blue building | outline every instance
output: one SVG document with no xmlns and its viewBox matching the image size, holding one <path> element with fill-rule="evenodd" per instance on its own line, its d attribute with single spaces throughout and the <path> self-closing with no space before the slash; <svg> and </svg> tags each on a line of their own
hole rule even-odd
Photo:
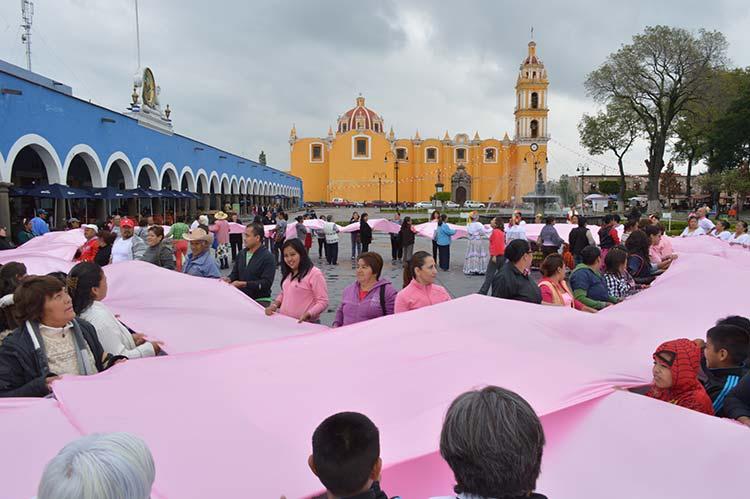
<svg viewBox="0 0 750 499">
<path fill-rule="evenodd" d="M 221 209 L 227 203 L 241 206 L 244 213 L 251 205 L 268 205 L 278 202 L 287 208 L 299 206 L 303 199 L 302 180 L 284 172 L 173 132 L 168 105 L 163 111 L 158 101 L 159 89 L 149 68 L 135 81 L 130 112 L 116 112 L 75 97 L 70 87 L 0 60 L 0 224 L 8 227 L 19 218 L 31 216 L 33 202 L 38 206 L 42 201 L 8 196 L 12 188 L 55 183 L 84 188 L 112 187 L 121 190 L 143 188 L 200 193 L 200 199 L 155 199 L 154 213 L 161 213 L 164 201 L 171 210 L 193 214 L 198 208 L 205 211 Z M 116 201 L 114 206 L 95 200 L 73 202 L 75 214 L 90 213 L 101 219 L 111 207 L 135 216 L 138 204 L 133 200 Z M 48 205 L 56 202 L 45 200 Z"/>
</svg>

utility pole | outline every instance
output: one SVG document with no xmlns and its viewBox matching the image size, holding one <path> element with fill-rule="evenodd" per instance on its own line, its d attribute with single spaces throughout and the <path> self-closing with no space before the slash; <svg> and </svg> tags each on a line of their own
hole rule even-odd
<svg viewBox="0 0 750 499">
<path fill-rule="evenodd" d="M 26 47 L 26 59 L 28 72 L 32 70 L 31 59 L 31 29 L 33 20 L 34 8 L 33 2 L 29 0 L 21 0 L 22 14 L 22 22 L 21 27 L 23 30 L 21 37 L 22 42 Z"/>
</svg>

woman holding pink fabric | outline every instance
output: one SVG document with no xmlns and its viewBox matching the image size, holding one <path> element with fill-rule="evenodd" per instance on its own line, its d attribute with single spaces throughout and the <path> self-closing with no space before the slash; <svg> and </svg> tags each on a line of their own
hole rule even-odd
<svg viewBox="0 0 750 499">
<path fill-rule="evenodd" d="M 224 211 L 218 211 L 214 216 L 215 222 L 210 228 L 210 232 L 214 233 L 218 246 L 216 252 L 216 259 L 220 264 L 220 269 L 229 269 L 229 256 L 231 252 L 230 239 L 230 227 L 227 220 L 228 216 Z"/>
<path fill-rule="evenodd" d="M 316 267 L 312 263 L 302 241 L 296 238 L 286 240 L 282 246 L 281 250 L 283 257 L 281 264 L 281 271 L 282 275 L 281 284 L 282 291 L 266 310 L 266 315 L 272 315 L 277 312 L 294 318 L 301 322 L 319 322 L 320 314 L 325 311 L 328 305 L 328 298 L 327 285 L 323 273 Z"/>
</svg>

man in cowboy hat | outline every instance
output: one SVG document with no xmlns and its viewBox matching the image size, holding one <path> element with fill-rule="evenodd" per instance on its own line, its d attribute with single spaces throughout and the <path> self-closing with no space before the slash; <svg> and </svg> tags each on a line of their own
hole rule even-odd
<svg viewBox="0 0 750 499">
<path fill-rule="evenodd" d="M 191 252 L 183 265 L 183 273 L 200 277 L 217 278 L 221 277 L 216 261 L 209 250 L 213 241 L 213 236 L 202 227 L 199 227 L 192 230 L 187 234 L 182 237 L 190 243 Z"/>
<path fill-rule="evenodd" d="M 123 261 L 136 260 L 140 260 L 143 256 L 147 248 L 146 243 L 139 237 L 134 235 L 134 231 L 135 223 L 133 219 L 127 218 L 122 218 L 120 222 L 120 234 L 116 240 L 112 247 L 112 264 Z"/>
</svg>

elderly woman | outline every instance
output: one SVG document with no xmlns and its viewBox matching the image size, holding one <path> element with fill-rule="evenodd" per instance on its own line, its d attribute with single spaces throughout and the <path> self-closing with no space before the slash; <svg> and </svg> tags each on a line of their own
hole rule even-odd
<svg viewBox="0 0 750 499">
<path fill-rule="evenodd" d="M 176 266 L 174 250 L 169 240 L 165 240 L 163 227 L 159 225 L 153 225 L 148 230 L 146 238 L 146 242 L 148 246 L 141 260 L 170 270 L 175 270 Z"/>
<path fill-rule="evenodd" d="M 333 327 L 337 327 L 351 324 L 387 315 L 394 314 L 395 301 L 397 293 L 389 280 L 381 278 L 383 259 L 378 253 L 372 252 L 361 253 L 357 262 L 356 281 L 344 289 L 341 303 L 337 310 Z"/>
<path fill-rule="evenodd" d="M 540 267 L 543 278 L 538 283 L 541 293 L 543 304 L 570 307 L 579 310 L 591 313 L 597 312 L 597 310 L 587 306 L 575 299 L 572 292 L 565 281 L 565 268 L 562 256 L 558 254 L 550 254 L 545 258 Z"/>
<path fill-rule="evenodd" d="M 456 483 L 454 490 L 461 498 L 484 499 L 492 498 L 545 499 L 543 495 L 534 492 L 540 472 L 545 437 L 541 422 L 530 405 L 516 393 L 496 386 L 488 386 L 480 390 L 466 392 L 455 399 L 446 413 L 440 437 L 440 454 L 453 471 Z"/>
<path fill-rule="evenodd" d="M 699 222 L 697 216 L 691 215 L 688 219 L 688 225 L 683 231 L 679 237 L 694 237 L 699 236 L 706 235 L 704 229 L 699 226 Z"/>
<path fill-rule="evenodd" d="M 100 266 L 92 262 L 83 262 L 74 266 L 69 273 L 67 281 L 75 313 L 94 327 L 98 338 L 103 348 L 110 353 L 124 356 L 130 359 L 157 355 L 161 350 L 161 342 L 155 341 L 146 341 L 143 334 L 132 334 L 101 301 L 106 297 L 108 289 L 106 276 Z"/>
<path fill-rule="evenodd" d="M 69 443 L 47 464 L 42 475 L 37 493 L 37 499 L 149 499 L 155 478 L 155 467 L 153 458 L 145 442 L 137 436 L 127 433 L 88 434 Z"/>
<path fill-rule="evenodd" d="M 21 324 L 0 346 L 0 397 L 44 397 L 51 392 L 50 384 L 63 375 L 90 375 L 107 369 L 123 357 L 111 355 L 104 351 L 93 326 L 82 320 L 76 319 L 72 301 L 62 281 L 51 276 L 34 276 L 25 279 L 14 293 L 15 314 Z"/>
<path fill-rule="evenodd" d="M 465 256 L 463 271 L 464 275 L 483 275 L 487 270 L 489 258 L 488 247 L 486 241 L 492 233 L 493 228 L 486 229 L 484 225 L 479 220 L 479 214 L 475 212 L 471 216 L 471 221 L 467 226 L 468 239 L 469 239 Z"/>
<path fill-rule="evenodd" d="M 221 274 L 215 259 L 211 254 L 210 249 L 213 241 L 213 237 L 204 227 L 199 226 L 198 228 L 192 230 L 187 234 L 182 237 L 189 242 L 191 252 L 188 256 L 183 267 L 183 273 L 199 277 L 220 278 Z"/>
<path fill-rule="evenodd" d="M 735 231 L 729 239 L 728 242 L 732 245 L 741 245 L 746 247 L 750 245 L 750 234 L 748 234 L 748 226 L 747 222 L 741 220 L 737 220 L 735 227 Z"/>
</svg>

